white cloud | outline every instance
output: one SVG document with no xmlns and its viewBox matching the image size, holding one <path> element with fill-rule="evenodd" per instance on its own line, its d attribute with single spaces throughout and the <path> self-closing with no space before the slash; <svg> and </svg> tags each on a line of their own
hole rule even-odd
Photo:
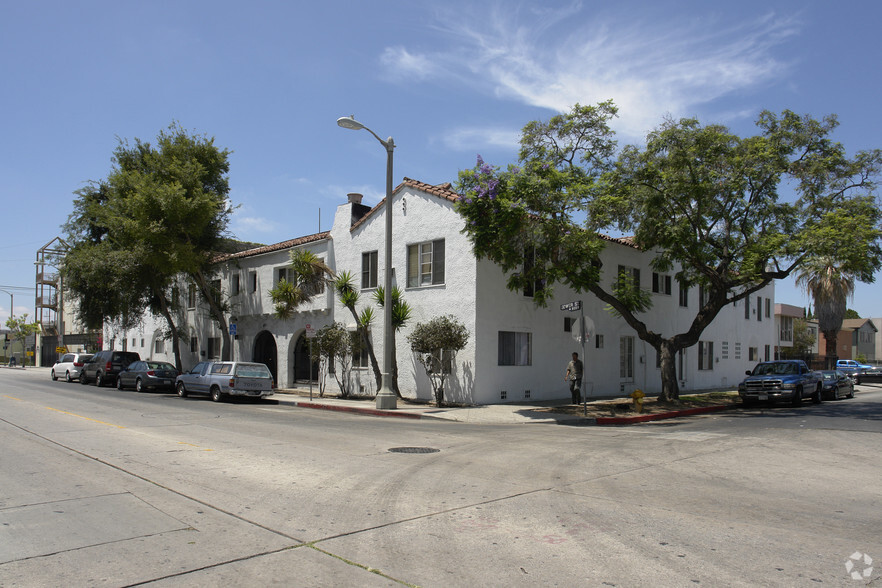
<svg viewBox="0 0 882 588">
<path fill-rule="evenodd" d="M 384 54 L 384 64 L 398 72 L 420 73 L 420 79 L 432 77 L 443 83 L 458 80 L 502 97 L 559 112 L 567 111 L 574 103 L 591 104 L 611 98 L 618 105 L 620 117 L 614 126 L 629 138 L 640 137 L 660 123 L 664 115 L 693 116 L 697 108 L 726 95 L 771 81 L 787 70 L 788 64 L 774 57 L 773 49 L 798 31 L 796 20 L 771 14 L 751 20 L 728 22 L 711 18 L 674 18 L 642 22 L 634 14 L 615 19 L 587 14 L 578 3 L 560 10 L 513 9 L 493 6 L 483 12 L 443 17 L 440 32 L 457 48 L 428 55 L 414 55 L 405 47 L 388 48 Z"/>
<path fill-rule="evenodd" d="M 471 151 L 488 147 L 499 147 L 516 151 L 519 146 L 520 130 L 512 129 L 488 127 L 461 127 L 449 131 L 440 137 L 440 141 L 450 149 L 456 151 Z"/>
<path fill-rule="evenodd" d="M 436 64 L 432 62 L 428 56 L 411 52 L 404 48 L 399 46 L 386 48 L 380 58 L 381 63 L 391 77 L 403 80 L 424 79 L 438 74 L 439 70 Z"/>
</svg>

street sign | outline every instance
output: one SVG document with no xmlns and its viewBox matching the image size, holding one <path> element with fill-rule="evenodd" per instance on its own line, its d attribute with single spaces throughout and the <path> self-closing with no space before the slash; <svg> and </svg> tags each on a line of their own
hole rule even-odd
<svg viewBox="0 0 882 588">
<path fill-rule="evenodd" d="M 237 335 L 237 323 L 230 323 L 229 326 L 229 334 L 234 336 Z"/>
<path fill-rule="evenodd" d="M 310 324 L 306 324 L 306 336 L 309 340 L 315 337 L 316 332 L 314 328 L 312 328 Z"/>
<path fill-rule="evenodd" d="M 56 352 L 59 353 L 65 353 L 67 352 L 67 348 L 63 346 L 60 346 L 56 347 Z"/>
<path fill-rule="evenodd" d="M 574 311 L 581 310 L 582 306 L 581 300 L 576 301 L 563 304 L 559 307 L 561 311 Z"/>
</svg>

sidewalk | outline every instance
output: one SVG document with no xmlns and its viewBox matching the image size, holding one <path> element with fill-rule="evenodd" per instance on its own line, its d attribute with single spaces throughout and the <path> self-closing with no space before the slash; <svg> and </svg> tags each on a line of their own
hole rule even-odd
<svg viewBox="0 0 882 588">
<path fill-rule="evenodd" d="M 272 398 L 280 403 L 300 407 L 345 412 L 384 417 L 414 419 L 434 419 L 476 424 L 561 424 L 573 426 L 606 425 L 624 425 L 718 411 L 729 408 L 725 406 L 711 406 L 654 414 L 641 414 L 624 416 L 590 417 L 548 411 L 550 407 L 570 405 L 565 401 L 536 404 L 505 404 L 441 408 L 430 405 L 412 403 L 399 399 L 397 410 L 378 410 L 373 399 L 341 399 L 334 397 L 319 398 L 316 391 L 310 400 L 308 389 L 278 389 Z"/>
<path fill-rule="evenodd" d="M 573 407 L 565 400 L 526 404 L 505 404 L 449 407 L 440 408 L 429 404 L 413 403 L 399 399 L 397 410 L 380 410 L 376 408 L 374 399 L 342 399 L 335 397 L 319 397 L 316 389 L 311 399 L 308 387 L 288 389 L 277 389 L 271 399 L 281 404 L 298 407 L 343 412 L 387 418 L 420 419 L 433 419 L 476 424 L 557 424 L 575 426 L 606 425 L 626 425 L 655 420 L 666 419 L 724 410 L 729 406 L 708 406 L 654 414 L 632 414 L 621 416 L 582 416 L 581 409 L 567 413 L 550 411 L 555 407 Z M 49 379 L 49 367 L 8 367 L 0 364 L 0 368 L 28 372 L 36 377 Z M 628 398 L 616 399 L 627 404 Z M 589 410 L 593 403 L 588 402 Z"/>
</svg>

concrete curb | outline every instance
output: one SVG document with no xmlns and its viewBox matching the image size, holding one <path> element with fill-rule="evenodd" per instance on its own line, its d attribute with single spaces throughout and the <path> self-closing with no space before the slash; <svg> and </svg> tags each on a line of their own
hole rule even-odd
<svg viewBox="0 0 882 588">
<path fill-rule="evenodd" d="M 341 412 L 363 414 L 372 416 L 395 417 L 399 418 L 420 419 L 424 416 L 419 413 L 412 413 L 353 406 L 333 405 L 308 401 L 294 400 L 286 400 L 285 403 L 299 407 L 306 408 L 327 410 Z"/>
<path fill-rule="evenodd" d="M 597 417 L 596 421 L 598 425 L 621 425 L 673 418 L 719 411 L 728 409 L 731 406 L 721 405 L 715 405 L 662 413 L 639 415 L 624 417 Z"/>
</svg>

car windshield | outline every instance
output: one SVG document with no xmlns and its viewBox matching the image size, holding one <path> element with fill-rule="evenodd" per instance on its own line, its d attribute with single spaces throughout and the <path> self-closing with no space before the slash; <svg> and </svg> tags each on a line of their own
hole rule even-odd
<svg viewBox="0 0 882 588">
<path fill-rule="evenodd" d="M 761 364 L 756 367 L 753 375 L 792 375 L 798 373 L 796 364 L 788 363 L 770 363 L 766 364 Z"/>
<path fill-rule="evenodd" d="M 175 370 L 174 366 L 166 362 L 147 362 L 148 369 L 159 370 Z"/>
<path fill-rule="evenodd" d="M 236 375 L 243 377 L 249 377 L 270 378 L 271 374 L 266 366 L 262 364 L 240 364 L 236 370 Z"/>
</svg>

